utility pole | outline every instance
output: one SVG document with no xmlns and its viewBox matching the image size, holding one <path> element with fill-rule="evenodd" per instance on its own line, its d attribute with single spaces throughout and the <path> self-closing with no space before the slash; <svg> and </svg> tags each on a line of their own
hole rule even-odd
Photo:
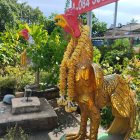
<svg viewBox="0 0 140 140">
<path fill-rule="evenodd" d="M 90 28 L 90 39 L 92 36 L 92 12 L 90 11 L 91 12 L 87 12 L 87 24 Z"/>
<path fill-rule="evenodd" d="M 118 1 L 115 2 L 115 6 L 114 19 L 114 25 L 113 23 L 114 27 L 113 32 L 113 37 L 114 37 L 116 33 L 116 29 L 117 17 L 117 13 L 118 5 Z"/>
</svg>

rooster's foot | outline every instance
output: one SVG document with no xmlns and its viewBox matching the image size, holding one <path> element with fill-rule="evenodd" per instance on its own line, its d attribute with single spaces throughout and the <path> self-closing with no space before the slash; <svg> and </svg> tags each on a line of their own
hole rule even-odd
<svg viewBox="0 0 140 140">
<path fill-rule="evenodd" d="M 66 136 L 66 140 L 84 140 L 90 137 L 79 134 L 67 134 Z"/>
</svg>

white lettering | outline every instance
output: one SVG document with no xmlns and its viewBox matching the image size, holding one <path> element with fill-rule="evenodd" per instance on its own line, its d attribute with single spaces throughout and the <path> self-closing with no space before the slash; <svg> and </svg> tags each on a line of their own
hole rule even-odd
<svg viewBox="0 0 140 140">
<path fill-rule="evenodd" d="M 75 8 L 75 3 L 73 3 L 72 8 L 76 9 Z"/>
<path fill-rule="evenodd" d="M 96 6 L 96 4 L 100 6 L 100 3 L 107 1 L 108 0 L 77 0 L 77 2 L 73 2 L 72 6 L 73 8 L 78 10 L 82 10 L 86 9 L 86 8 L 91 6 L 92 7 L 93 5 L 93 8 L 95 4 Z M 75 0 L 73 0 L 73 1 L 74 1 Z"/>
<path fill-rule="evenodd" d="M 84 0 L 82 1 L 81 2 L 81 7 L 84 9 L 86 5 L 85 4 L 85 0 Z"/>
<path fill-rule="evenodd" d="M 89 7 L 90 5 L 90 1 L 88 0 L 86 2 L 86 7 Z"/>
<path fill-rule="evenodd" d="M 88 0 L 80 0 L 78 4 L 78 9 L 80 10 L 90 6 L 90 1 Z"/>
<path fill-rule="evenodd" d="M 96 4 L 96 0 L 92 0 L 92 4 L 95 5 Z"/>
<path fill-rule="evenodd" d="M 78 5 L 78 9 L 81 10 L 81 0 L 80 0 Z"/>
<path fill-rule="evenodd" d="M 96 0 L 92 0 L 92 3 L 93 5 L 96 4 Z"/>
<path fill-rule="evenodd" d="M 95 5 L 98 3 L 100 3 L 105 0 L 92 0 L 92 4 Z"/>
</svg>

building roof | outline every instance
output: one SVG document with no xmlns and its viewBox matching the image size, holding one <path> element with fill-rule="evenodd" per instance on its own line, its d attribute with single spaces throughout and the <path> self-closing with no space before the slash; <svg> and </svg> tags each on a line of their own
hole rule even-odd
<svg viewBox="0 0 140 140">
<path fill-rule="evenodd" d="M 140 23 L 129 23 L 131 24 L 124 25 L 120 27 L 116 27 L 115 32 L 116 35 L 123 35 L 136 34 L 140 34 Z M 106 31 L 105 36 L 109 36 L 113 35 L 114 31 L 114 29 L 110 29 Z"/>
<path fill-rule="evenodd" d="M 135 31 L 140 30 L 140 23 L 132 23 L 125 25 L 118 29 L 125 31 Z"/>
</svg>

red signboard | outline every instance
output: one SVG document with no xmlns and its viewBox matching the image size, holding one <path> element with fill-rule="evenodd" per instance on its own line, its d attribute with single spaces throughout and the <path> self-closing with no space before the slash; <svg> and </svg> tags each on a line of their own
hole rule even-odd
<svg viewBox="0 0 140 140">
<path fill-rule="evenodd" d="M 119 0 L 72 0 L 72 7 L 76 9 L 77 10 L 79 14 L 87 12 L 93 10 L 91 9 L 95 9 L 102 6 L 112 3 L 117 1 Z"/>
</svg>

